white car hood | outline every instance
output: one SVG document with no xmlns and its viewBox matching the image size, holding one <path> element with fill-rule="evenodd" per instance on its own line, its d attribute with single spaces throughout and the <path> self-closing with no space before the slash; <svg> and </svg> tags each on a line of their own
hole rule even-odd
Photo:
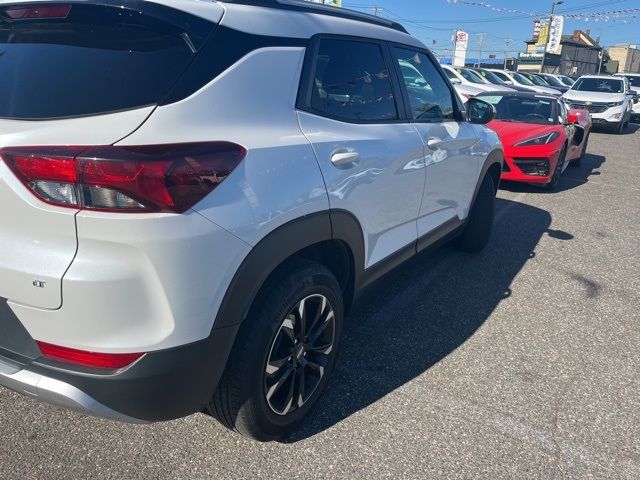
<svg viewBox="0 0 640 480">
<path fill-rule="evenodd" d="M 602 103 L 620 102 L 625 100 L 625 93 L 612 93 L 594 92 L 582 91 L 568 90 L 562 97 L 570 100 L 587 102 Z"/>
</svg>

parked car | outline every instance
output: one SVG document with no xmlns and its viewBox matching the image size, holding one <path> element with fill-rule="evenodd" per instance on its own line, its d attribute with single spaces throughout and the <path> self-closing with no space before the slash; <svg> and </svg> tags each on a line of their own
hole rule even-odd
<svg viewBox="0 0 640 480">
<path fill-rule="evenodd" d="M 535 85 L 540 87 L 551 88 L 560 92 L 561 95 L 564 91 L 568 90 L 568 87 L 562 86 L 559 87 L 550 85 L 548 81 L 537 74 L 530 73 L 526 72 L 518 72 L 522 75 Z"/>
<path fill-rule="evenodd" d="M 559 74 L 545 74 L 553 77 L 557 79 L 565 85 L 571 87 L 575 82 L 575 80 L 574 80 L 568 76 Z"/>
<path fill-rule="evenodd" d="M 476 96 L 481 93 L 486 92 L 472 85 L 461 84 L 455 83 L 457 84 L 453 84 L 455 90 L 460 96 L 463 103 L 467 103 L 469 99 Z"/>
<path fill-rule="evenodd" d="M 634 96 L 630 90 L 628 80 L 624 77 L 589 75 L 580 78 L 563 97 L 574 109 L 584 109 L 589 110 L 594 126 L 601 126 L 622 134 L 630 122 Z"/>
<path fill-rule="evenodd" d="M 629 82 L 630 88 L 635 94 L 633 101 L 632 111 L 631 118 L 632 121 L 640 122 L 640 74 L 620 73 L 615 75 L 625 77 Z"/>
<path fill-rule="evenodd" d="M 547 85 L 563 93 L 567 91 L 571 86 L 566 85 L 560 80 L 551 74 L 539 73 L 534 75 L 538 78 L 543 80 Z"/>
<path fill-rule="evenodd" d="M 520 73 L 506 70 L 489 69 L 510 85 L 508 86 L 515 85 L 526 88 L 533 92 L 560 96 L 561 92 L 552 88 L 535 84 L 526 77 Z"/>
<path fill-rule="evenodd" d="M 320 5 L 249 0 L 232 2 L 168 0 L 117 3 L 86 1 L 75 3 L 2 4 L 0 28 L 4 52 L 0 112 L 0 384 L 42 401 L 116 420 L 141 423 L 168 420 L 207 410 L 229 428 L 261 441 L 280 437 L 295 427 L 318 401 L 336 362 L 345 314 L 364 288 L 399 263 L 440 242 L 452 239 L 462 251 L 479 251 L 488 243 L 504 154 L 497 135 L 485 126 L 496 112 L 490 104 L 471 98 L 465 110 L 430 50 L 398 24 L 375 17 Z"/>
<path fill-rule="evenodd" d="M 461 84 L 467 86 L 471 86 L 478 89 L 489 92 L 494 91 L 499 91 L 504 89 L 504 87 L 497 87 L 478 78 L 466 69 L 444 65 L 442 67 L 449 79 L 454 84 Z"/>
<path fill-rule="evenodd" d="M 495 118 L 488 126 L 498 134 L 505 149 L 505 159 L 501 179 L 543 186 L 549 190 L 554 190 L 563 172 L 569 164 L 579 165 L 586 152 L 591 128 L 591 120 L 588 112 L 584 110 L 567 110 L 563 102 L 555 96 L 544 96 L 539 94 L 518 92 L 499 95 L 480 94 L 478 98 L 486 100 L 496 108 L 497 113 Z"/>
<path fill-rule="evenodd" d="M 471 68 L 470 70 L 475 72 L 479 76 L 481 77 L 487 82 L 501 87 L 501 91 L 518 91 L 529 92 L 533 91 L 531 88 L 515 85 L 505 74 L 502 79 L 498 74 L 492 71 L 482 68 Z"/>
</svg>

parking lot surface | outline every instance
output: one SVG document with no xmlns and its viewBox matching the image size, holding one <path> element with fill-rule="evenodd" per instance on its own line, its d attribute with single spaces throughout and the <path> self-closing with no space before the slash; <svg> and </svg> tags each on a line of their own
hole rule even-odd
<svg viewBox="0 0 640 480">
<path fill-rule="evenodd" d="M 420 257 L 390 274 L 373 287 L 349 318 L 339 364 L 321 404 L 296 436 L 279 443 L 258 444 L 231 433 L 204 414 L 173 422 L 148 426 L 124 425 L 58 410 L 0 388 L 0 479 L 57 478 L 455 478 L 640 478 L 640 129 L 633 125 L 624 137 L 594 132 L 582 167 L 567 169 L 555 194 L 518 185 L 504 185 L 500 192 L 495 231 L 489 249 L 477 256 L 462 254 L 447 247 Z"/>
</svg>

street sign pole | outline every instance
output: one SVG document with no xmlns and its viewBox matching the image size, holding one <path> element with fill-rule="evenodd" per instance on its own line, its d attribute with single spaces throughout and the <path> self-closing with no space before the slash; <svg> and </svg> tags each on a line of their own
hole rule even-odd
<svg viewBox="0 0 640 480">
<path fill-rule="evenodd" d="M 540 73 L 544 73 L 545 63 L 546 63 L 547 51 L 550 42 L 551 34 L 551 29 L 555 12 L 555 7 L 564 3 L 564 0 L 554 1 L 552 4 L 551 13 L 547 30 L 547 36 L 544 49 Z"/>
</svg>

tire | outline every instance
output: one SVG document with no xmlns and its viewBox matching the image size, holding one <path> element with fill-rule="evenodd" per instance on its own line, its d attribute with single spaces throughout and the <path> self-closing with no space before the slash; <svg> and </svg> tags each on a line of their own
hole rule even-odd
<svg viewBox="0 0 640 480">
<path fill-rule="evenodd" d="M 484 249 L 488 243 L 492 233 L 495 215 L 495 201 L 496 189 L 491 175 L 487 174 L 483 180 L 465 227 L 462 233 L 454 243 L 459 250 L 470 253 L 475 253 Z"/>
<path fill-rule="evenodd" d="M 567 147 L 565 146 L 560 154 L 557 164 L 551 179 L 544 187 L 547 191 L 555 191 L 557 187 L 560 177 L 563 171 L 563 167 L 566 161 Z"/>
<path fill-rule="evenodd" d="M 208 407 L 210 413 L 226 427 L 250 438 L 260 441 L 276 440 L 293 431 L 317 402 L 335 365 L 343 323 L 343 301 L 341 288 L 333 274 L 322 265 L 308 262 L 298 262 L 276 275 L 266 283 L 240 330 L 224 374 Z M 294 343 L 293 337 L 301 334 L 300 305 L 303 301 L 306 321 L 312 318 L 327 325 L 314 347 L 324 349 L 322 353 L 311 348 L 311 341 Z M 293 388 L 298 394 L 293 395 L 304 401 L 287 401 Z M 317 326 L 306 333 L 311 338 L 319 330 Z M 316 316 L 323 306 L 322 316 Z M 326 347 L 331 337 L 331 347 Z M 306 385 L 306 391 L 299 388 Z M 329 310 L 333 312 L 332 319 Z"/>
</svg>

